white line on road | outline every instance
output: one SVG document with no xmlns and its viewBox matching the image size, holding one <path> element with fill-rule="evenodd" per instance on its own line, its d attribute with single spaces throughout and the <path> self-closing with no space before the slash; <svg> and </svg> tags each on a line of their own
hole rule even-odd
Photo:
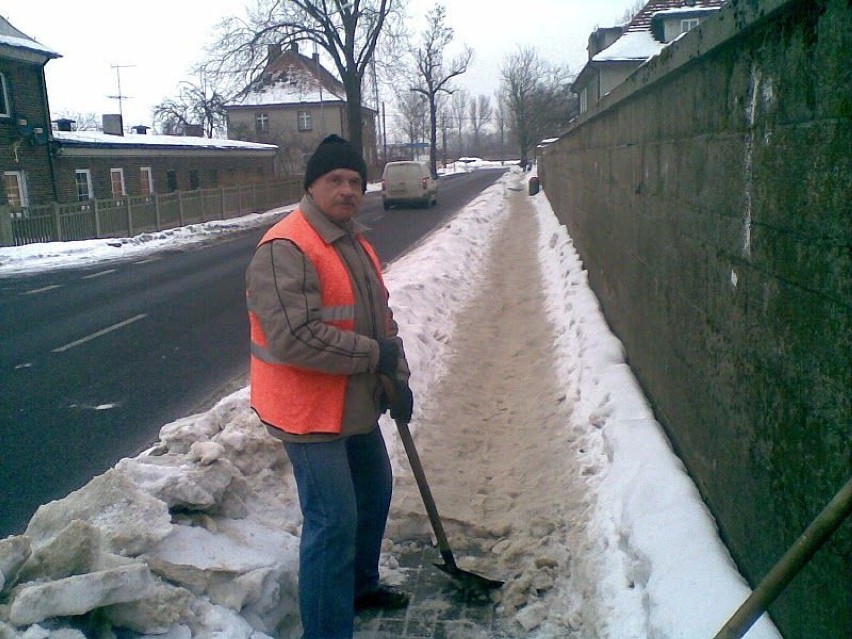
<svg viewBox="0 0 852 639">
<path fill-rule="evenodd" d="M 141 314 L 123 321 L 103 329 L 83 338 L 54 349 L 53 352 L 62 352 L 102 336 L 108 333 L 147 317 L 147 314 Z"/>
<path fill-rule="evenodd" d="M 36 294 L 44 292 L 58 288 L 61 288 L 61 285 L 50 285 L 44 287 L 23 292 L 21 295 L 29 295 Z"/>
<path fill-rule="evenodd" d="M 91 279 L 103 276 L 108 274 L 115 273 L 118 269 L 111 269 L 83 276 L 82 279 Z"/>
</svg>

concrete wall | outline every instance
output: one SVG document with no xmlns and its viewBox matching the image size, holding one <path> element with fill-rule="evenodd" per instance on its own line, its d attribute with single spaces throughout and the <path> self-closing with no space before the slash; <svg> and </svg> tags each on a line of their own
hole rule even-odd
<svg viewBox="0 0 852 639">
<path fill-rule="evenodd" d="M 701 490 L 738 565 L 753 585 L 759 582 L 850 476 L 852 360 L 852 275 L 851 64 L 852 11 L 847 0 L 732 0 L 714 17 L 670 47 L 592 109 L 544 153 L 539 169 L 547 197 L 575 240 L 610 324 L 625 344 L 631 364 L 675 446 Z M 852 525 L 848 520 L 769 610 L 786 638 L 852 637 Z"/>
</svg>

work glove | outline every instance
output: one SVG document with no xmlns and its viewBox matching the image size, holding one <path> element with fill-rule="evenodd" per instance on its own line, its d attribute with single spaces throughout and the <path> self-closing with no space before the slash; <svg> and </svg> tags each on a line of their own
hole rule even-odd
<svg viewBox="0 0 852 639">
<path fill-rule="evenodd" d="M 382 338 L 377 339 L 379 347 L 379 360 L 376 371 L 379 375 L 384 375 L 391 379 L 395 379 L 397 372 L 399 361 L 399 345 L 393 340 Z"/>
<path fill-rule="evenodd" d="M 390 415 L 394 420 L 406 423 L 410 422 L 413 412 L 413 394 L 408 384 L 401 382 L 396 382 L 396 395 L 393 399 L 390 406 Z"/>
</svg>

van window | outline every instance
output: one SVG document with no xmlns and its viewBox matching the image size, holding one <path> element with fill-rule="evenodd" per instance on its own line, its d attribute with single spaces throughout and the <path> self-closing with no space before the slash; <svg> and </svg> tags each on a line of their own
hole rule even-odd
<svg viewBox="0 0 852 639">
<path fill-rule="evenodd" d="M 406 179 L 419 180 L 422 175 L 420 164 L 395 164 L 387 167 L 387 175 L 395 179 Z"/>
</svg>

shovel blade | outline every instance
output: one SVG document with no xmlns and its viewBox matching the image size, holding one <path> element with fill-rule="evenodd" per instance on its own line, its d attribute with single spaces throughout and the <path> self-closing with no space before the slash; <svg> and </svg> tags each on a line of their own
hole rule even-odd
<svg viewBox="0 0 852 639">
<path fill-rule="evenodd" d="M 444 563 L 435 562 L 434 565 L 440 570 L 454 578 L 464 590 L 475 591 L 485 591 L 497 589 L 504 585 L 504 581 L 495 580 L 458 568 L 457 566 Z"/>
</svg>

